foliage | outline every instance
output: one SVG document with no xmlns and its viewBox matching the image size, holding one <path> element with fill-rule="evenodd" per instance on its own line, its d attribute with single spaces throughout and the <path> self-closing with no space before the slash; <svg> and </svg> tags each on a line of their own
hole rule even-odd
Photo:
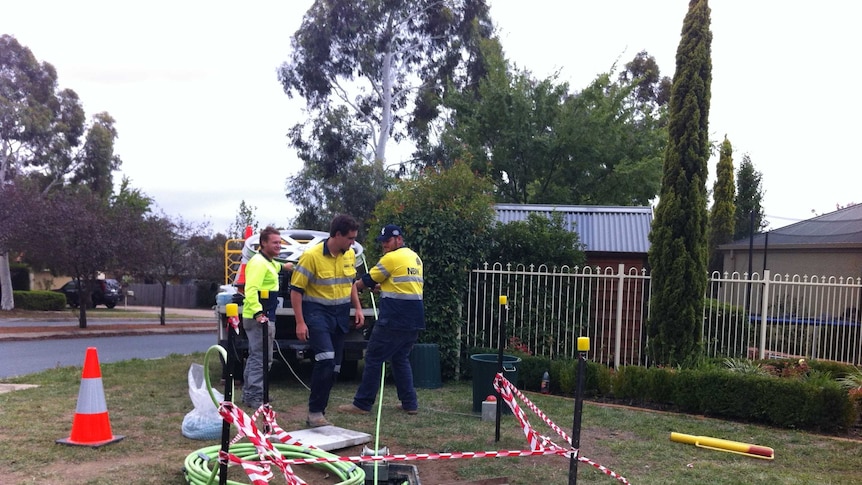
<svg viewBox="0 0 862 485">
<path fill-rule="evenodd" d="M 856 412 L 847 394 L 835 380 L 824 379 L 825 373 L 820 373 L 818 378 L 803 378 L 804 373 L 797 373 L 803 366 L 797 361 L 784 361 L 782 368 L 789 371 L 778 376 L 751 371 L 751 367 L 740 373 L 741 366 L 733 362 L 733 371 L 718 368 L 686 369 L 677 370 L 657 367 L 647 368 L 632 366 L 623 367 L 615 376 L 613 388 L 613 397 L 639 403 L 669 406 L 684 412 L 766 423 L 777 426 L 832 432 L 845 431 L 856 418 Z M 770 365 L 762 361 L 760 368 L 765 369 Z"/>
<path fill-rule="evenodd" d="M 15 307 L 23 310 L 46 311 L 60 311 L 66 308 L 66 298 L 62 293 L 42 290 L 34 291 L 14 291 L 13 296 L 15 303 Z"/>
<path fill-rule="evenodd" d="M 57 83 L 58 78 L 56 69 L 47 62 L 38 62 L 30 50 L 22 45 L 12 36 L 3 34 L 0 38 L 0 120 L 0 171 L 0 182 L 6 182 L 33 169 L 45 171 L 47 177 L 54 180 L 66 174 L 72 162 L 71 149 L 79 145 L 84 131 L 85 116 L 76 93 L 71 90 L 60 90 Z"/>
<path fill-rule="evenodd" d="M 125 212 L 138 215 L 142 217 L 150 213 L 153 199 L 140 190 L 132 187 L 130 178 L 124 176 L 121 181 L 118 191 L 110 196 L 110 205 L 116 209 Z"/>
<path fill-rule="evenodd" d="M 315 2 L 306 13 L 301 26 L 291 38 L 292 54 L 279 70 L 279 80 L 288 96 L 304 98 L 309 117 L 293 127 L 288 138 L 305 164 L 301 173 L 289 180 L 287 195 L 300 209 L 299 223 L 304 227 L 315 228 L 330 220 L 333 214 L 344 212 L 365 221 L 386 188 L 381 169 L 386 160 L 386 151 L 391 139 L 399 141 L 409 136 L 419 142 L 428 135 L 429 126 L 437 116 L 439 98 L 450 85 L 469 86 L 484 73 L 475 39 L 490 37 L 493 29 L 484 0 L 406 0 L 358 2 L 347 0 Z M 343 210 L 344 201 L 354 201 L 340 193 L 327 190 L 333 181 L 344 182 L 347 177 L 366 189 L 353 189 L 353 195 L 367 194 L 372 199 L 349 211 Z M 375 163 L 380 164 L 371 178 L 356 176 Z"/>
<path fill-rule="evenodd" d="M 445 161 L 470 157 L 474 171 L 490 176 L 495 184 L 497 201 L 517 203 L 604 204 L 624 205 L 645 204 L 658 193 L 661 171 L 661 154 L 666 138 L 662 105 L 657 98 L 641 99 L 656 90 L 652 75 L 659 76 L 654 59 L 641 52 L 617 82 L 612 82 L 610 73 L 599 75 L 587 88 L 576 94 L 571 94 L 567 83 L 558 83 L 554 76 L 538 81 L 527 70 L 511 72 L 498 44 L 490 41 L 481 43 L 489 72 L 479 83 L 478 91 L 468 90 L 452 93 L 444 100 L 450 114 L 448 126 L 441 139 L 442 146 L 434 149 L 436 156 Z M 642 68 L 655 70 L 641 76 Z"/>
<path fill-rule="evenodd" d="M 767 227 L 764 209 L 762 205 L 763 198 L 762 179 L 762 174 L 755 169 L 749 155 L 745 154 L 738 170 L 736 179 L 737 185 L 735 204 L 735 221 L 734 240 L 749 238 L 752 233 L 758 233 Z"/>
<path fill-rule="evenodd" d="M 737 359 L 725 359 L 724 364 L 727 369 L 732 372 L 742 374 L 769 375 L 768 371 L 758 362 L 747 359 L 735 358 Z"/>
<path fill-rule="evenodd" d="M 106 111 L 95 115 L 79 157 L 81 166 L 71 179 L 71 184 L 83 184 L 87 186 L 102 199 L 107 199 L 113 191 L 113 181 L 112 172 L 120 169 L 122 161 L 114 151 L 114 143 L 119 134 L 114 126 L 115 121 Z"/>
<path fill-rule="evenodd" d="M 650 235 L 649 263 L 652 268 L 650 314 L 647 324 L 647 350 L 652 363 L 662 365 L 693 364 L 701 353 L 702 312 L 707 276 L 707 224 L 706 195 L 707 163 L 709 156 L 708 125 L 711 77 L 711 50 L 710 13 L 707 0 L 693 0 L 684 21 L 681 40 L 677 52 L 677 65 L 672 88 L 669 112 L 669 142 L 665 152 L 664 169 L 660 197 Z"/>
<path fill-rule="evenodd" d="M 526 221 L 515 221 L 504 224 L 499 223 L 495 225 L 492 235 L 493 241 L 489 256 L 489 261 L 507 261 L 528 266 L 545 264 L 552 267 L 569 267 L 582 266 L 587 259 L 575 228 L 567 228 L 560 213 L 554 212 L 548 217 L 533 213 L 529 214 Z"/>
<path fill-rule="evenodd" d="M 374 207 L 390 188 L 392 181 L 380 162 L 363 164 L 355 160 L 341 166 L 334 172 L 327 174 L 321 171 L 320 165 L 306 163 L 299 174 L 288 179 L 286 190 L 288 198 L 299 208 L 299 212 L 292 224 L 295 227 L 328 232 L 331 220 L 339 213 L 349 214 L 361 222 L 358 238 L 363 238 Z"/>
<path fill-rule="evenodd" d="M 26 249 L 29 261 L 51 268 L 55 272 L 68 275 L 81 281 L 84 290 L 79 311 L 79 327 L 86 328 L 86 310 L 93 285 L 99 274 L 117 266 L 134 238 L 127 238 L 122 235 L 137 233 L 132 229 L 139 215 L 114 208 L 87 189 L 72 190 L 62 189 L 45 196 L 38 209 L 30 210 L 27 215 L 28 225 L 32 232 L 18 233 L 13 248 Z"/>
<path fill-rule="evenodd" d="M 234 222 L 227 228 L 226 234 L 228 238 L 239 239 L 244 239 L 244 235 L 246 227 L 251 226 L 253 230 L 253 233 L 257 233 L 259 229 L 259 222 L 256 216 L 257 207 L 247 204 L 244 199 L 240 202 Z"/>
<path fill-rule="evenodd" d="M 421 343 L 436 343 L 440 346 L 442 375 L 445 379 L 452 377 L 458 360 L 458 336 L 461 323 L 461 307 L 467 284 L 465 273 L 471 266 L 484 259 L 487 251 L 494 214 L 489 181 L 473 174 L 465 164 L 459 162 L 449 169 L 430 170 L 417 180 L 400 182 L 374 210 L 373 234 L 387 224 L 398 224 L 405 231 L 405 244 L 417 252 L 423 261 L 426 328 L 420 338 Z"/>
<path fill-rule="evenodd" d="M 106 112 L 95 115 L 88 129 L 84 112 L 77 94 L 70 89 L 59 89 L 56 69 L 47 62 L 38 62 L 32 52 L 13 37 L 5 34 L 0 37 L 0 140 L 0 185 L 26 187 L 24 191 L 14 192 L 18 196 L 29 196 L 27 203 L 31 206 L 41 203 L 41 198 L 53 191 L 62 190 L 72 183 L 76 190 L 86 189 L 102 200 L 107 200 L 113 188 L 112 172 L 120 167 L 121 160 L 114 152 L 114 142 L 117 136 L 113 118 Z M 0 287 L 11 287 L 8 263 L 8 241 L 0 240 Z M 15 306 L 8 292 L 0 302 L 1 309 L 10 310 Z M 5 192 L 0 205 L 21 205 L 23 199 L 7 200 L 5 196 L 14 193 Z M 12 224 L 0 217 L 0 226 Z M 86 138 L 83 143 L 81 139 L 86 130 Z M 85 316 L 80 322 L 85 326 Z M 25 236 L 15 235 L 20 240 Z"/>
<path fill-rule="evenodd" d="M 840 385 L 846 389 L 851 390 L 862 390 L 862 369 L 854 368 L 853 371 L 837 379 Z"/>
<path fill-rule="evenodd" d="M 147 217 L 140 226 L 133 244 L 134 253 L 130 262 L 132 273 L 147 280 L 158 282 L 162 288 L 160 323 L 165 325 L 166 284 L 176 280 L 182 281 L 194 278 L 201 265 L 202 257 L 189 243 L 193 238 L 201 238 L 206 226 L 187 222 L 182 219 L 163 215 Z"/>
<path fill-rule="evenodd" d="M 735 213 L 736 209 L 734 203 L 735 191 L 732 154 L 732 145 L 726 136 L 721 146 L 720 157 L 717 167 L 717 177 L 713 187 L 713 203 L 709 216 L 708 237 L 709 271 L 722 273 L 723 268 L 723 255 L 717 251 L 718 246 L 732 241 L 735 228 Z"/>
</svg>

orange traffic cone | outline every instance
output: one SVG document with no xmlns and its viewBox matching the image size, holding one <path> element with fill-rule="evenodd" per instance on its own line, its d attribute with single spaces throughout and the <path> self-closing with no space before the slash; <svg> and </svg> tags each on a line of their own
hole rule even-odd
<svg viewBox="0 0 862 485">
<path fill-rule="evenodd" d="M 76 411 L 73 421 L 71 433 L 69 438 L 56 440 L 57 443 L 70 445 L 89 446 L 95 448 L 122 440 L 125 436 L 116 436 L 112 434 L 103 388 L 96 347 L 88 347 L 86 353 Z"/>
</svg>

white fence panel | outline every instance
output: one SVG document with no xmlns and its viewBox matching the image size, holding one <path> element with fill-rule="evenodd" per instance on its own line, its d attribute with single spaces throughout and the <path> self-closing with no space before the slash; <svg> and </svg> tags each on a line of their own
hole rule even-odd
<svg viewBox="0 0 862 485">
<path fill-rule="evenodd" d="M 646 364 L 646 323 L 649 313 L 650 277 L 642 270 L 620 266 L 616 268 L 552 268 L 494 263 L 470 271 L 466 318 L 462 331 L 462 344 L 467 349 L 474 347 L 496 347 L 501 338 L 506 348 L 520 348 L 551 358 L 576 358 L 578 336 L 587 336 L 591 339 L 590 359 L 614 367 Z M 703 347 L 706 356 L 738 358 L 802 357 L 837 361 L 858 365 L 862 364 L 862 323 L 859 318 L 862 307 L 862 279 L 849 277 L 802 276 L 776 275 L 773 279 L 767 270 L 762 277 L 758 274 L 714 274 L 709 278 L 703 314 Z M 501 305 L 500 296 L 507 296 L 507 305 Z"/>
</svg>

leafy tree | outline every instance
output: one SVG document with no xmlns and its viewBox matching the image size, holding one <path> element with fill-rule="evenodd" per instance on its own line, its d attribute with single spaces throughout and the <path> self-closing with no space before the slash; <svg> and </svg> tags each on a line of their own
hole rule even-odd
<svg viewBox="0 0 862 485">
<path fill-rule="evenodd" d="M 585 263 L 586 257 L 577 232 L 566 227 L 562 215 L 556 211 L 549 217 L 538 214 L 529 214 L 526 221 L 516 221 L 496 225 L 493 232 L 493 244 L 488 260 L 524 264 L 528 266 L 545 264 L 552 267 L 572 266 L 580 266 Z"/>
<path fill-rule="evenodd" d="M 227 230 L 227 237 L 238 239 L 243 238 L 246 226 L 251 226 L 254 232 L 257 232 L 259 225 L 256 214 L 258 207 L 249 205 L 243 199 L 240 204 L 234 221 Z"/>
<path fill-rule="evenodd" d="M 290 131 L 289 140 L 306 164 L 305 169 L 289 181 L 288 196 L 300 209 L 299 220 L 308 225 L 319 223 L 340 210 L 343 198 L 326 190 L 332 183 L 359 174 L 358 166 L 379 162 L 385 165 L 386 151 L 391 139 L 397 141 L 409 136 L 420 138 L 427 133 L 430 121 L 437 117 L 439 99 L 451 83 L 457 86 L 469 85 L 483 73 L 481 59 L 475 48 L 475 38 L 490 35 L 493 30 L 484 0 L 377 0 L 359 2 L 348 0 L 317 0 L 308 10 L 298 31 L 292 36 L 292 57 L 280 67 L 279 78 L 287 95 L 305 98 L 310 123 L 299 123 Z M 372 190 L 361 192 L 380 197 L 378 173 L 372 179 L 356 178 L 356 185 L 366 181 Z M 357 208 L 351 214 L 367 221 L 369 213 L 357 214 Z M 374 204 L 363 204 L 364 209 L 370 210 Z"/>
<path fill-rule="evenodd" d="M 762 173 L 756 170 L 748 154 L 745 154 L 737 172 L 737 187 L 735 203 L 735 221 L 734 240 L 749 238 L 752 234 L 752 226 L 755 233 L 763 231 L 768 225 L 765 219 L 765 214 L 762 204 L 763 199 L 762 180 Z"/>
<path fill-rule="evenodd" d="M 26 191 L 32 198 L 30 204 L 41 204 L 45 196 L 69 183 L 82 184 L 106 202 L 113 187 L 112 172 L 118 169 L 121 162 L 113 150 L 117 133 L 113 125 L 115 121 L 106 113 L 96 114 L 87 132 L 86 141 L 81 146 L 81 139 L 85 131 L 85 114 L 75 91 L 58 88 L 56 69 L 47 62 L 38 62 L 30 50 L 20 45 L 14 37 L 3 34 L 0 38 L 0 184 L 26 185 L 37 188 L 39 192 Z M 0 287 L 10 287 L 8 260 L 8 253 L 0 249 Z M 12 309 L 14 304 L 8 291 L 0 300 L 0 309 Z"/>
<path fill-rule="evenodd" d="M 656 60 L 645 51 L 640 51 L 634 59 L 625 65 L 625 69 L 619 74 L 619 80 L 624 84 L 634 83 L 636 87 L 635 92 L 636 98 L 641 102 L 656 108 L 666 105 L 670 101 L 671 81 L 667 76 L 662 77 Z"/>
<path fill-rule="evenodd" d="M 699 356 L 702 325 L 702 311 L 707 279 L 707 214 L 706 181 L 708 173 L 707 163 L 710 153 L 708 135 L 711 77 L 711 50 L 710 11 L 707 0 L 691 0 L 684 22 L 676 57 L 676 70 L 672 87 L 669 111 L 669 141 L 666 149 L 660 198 L 650 234 L 651 296 L 647 346 L 652 364 L 673 366 L 693 363 Z"/>
<path fill-rule="evenodd" d="M 728 243 L 733 240 L 736 211 L 734 200 L 735 196 L 735 191 L 732 152 L 732 145 L 726 136 L 721 146 L 716 178 L 713 188 L 713 203 L 709 217 L 708 237 L 709 263 L 709 272 L 723 272 L 723 256 L 717 252 L 717 247 L 722 244 Z"/>
<path fill-rule="evenodd" d="M 142 217 L 150 213 L 153 201 L 153 199 L 138 189 L 132 187 L 130 178 L 124 176 L 116 194 L 111 195 L 110 200 L 111 205 L 118 210 L 124 211 L 139 215 Z"/>
<path fill-rule="evenodd" d="M 498 44 L 487 40 L 482 47 L 488 70 L 488 76 L 481 80 L 476 93 L 466 90 L 448 95 L 445 103 L 451 114 L 449 129 L 445 132 L 434 156 L 456 159 L 470 157 L 474 170 L 490 176 L 496 185 L 496 199 L 501 202 L 575 204 L 645 204 L 657 194 L 661 175 L 661 151 L 666 141 L 662 108 L 657 98 L 641 100 L 638 89 L 645 81 L 631 73 L 620 83 L 611 83 L 610 74 L 602 74 L 581 93 L 571 94 L 567 83 L 557 83 L 554 77 L 536 81 L 528 71 L 511 72 Z"/>
<path fill-rule="evenodd" d="M 201 254 L 194 250 L 190 242 L 194 238 L 201 237 L 205 231 L 206 225 L 198 225 L 187 222 L 180 218 L 174 219 L 166 215 L 150 216 L 145 220 L 136 234 L 136 248 L 138 252 L 135 256 L 134 272 L 136 276 L 159 283 L 162 291 L 160 307 L 160 324 L 165 326 L 165 304 L 168 284 L 173 281 L 194 278 L 202 265 Z"/>
<path fill-rule="evenodd" d="M 195 272 L 195 278 L 208 282 L 217 282 L 219 285 L 225 283 L 225 246 L 227 238 L 224 234 L 218 233 L 213 235 L 202 234 L 192 235 L 188 241 L 188 246 L 191 252 L 195 253 L 198 263 Z"/>
<path fill-rule="evenodd" d="M 87 186 L 102 199 L 107 199 L 113 191 L 113 179 L 112 172 L 118 170 L 122 162 L 119 156 L 114 153 L 114 143 L 118 135 L 114 124 L 115 120 L 105 111 L 94 116 L 94 120 L 87 133 L 86 140 L 79 156 L 80 160 L 80 167 L 72 177 L 71 182 L 75 184 L 82 183 Z"/>
<path fill-rule="evenodd" d="M 16 176 L 34 168 L 51 169 L 62 173 L 61 167 L 71 163 L 68 153 L 69 148 L 77 145 L 83 132 L 84 116 L 76 94 L 70 90 L 59 90 L 57 84 L 57 72 L 51 64 L 38 62 L 30 50 L 20 44 L 14 37 L 5 34 L 0 37 L 0 184 L 9 184 Z M 4 251 L 0 255 L 0 287 L 11 288 L 8 253 Z M 15 307 L 11 291 L 5 291 L 0 299 L 0 310 L 10 310 Z"/>
<path fill-rule="evenodd" d="M 385 171 L 382 163 L 378 161 L 370 164 L 355 162 L 343 165 L 335 172 L 328 176 L 321 174 L 319 165 L 305 165 L 299 175 L 290 178 L 286 188 L 290 199 L 301 209 L 293 223 L 294 227 L 328 231 L 331 219 L 337 214 L 343 213 L 351 215 L 360 221 L 368 221 L 375 206 L 391 186 L 393 179 Z M 363 236 L 364 224 L 360 230 L 359 237 Z"/>
<path fill-rule="evenodd" d="M 124 235 L 137 233 L 129 232 L 138 216 L 127 211 L 116 210 L 89 190 L 56 190 L 43 198 L 38 211 L 31 211 L 28 215 L 28 231 L 19 234 L 13 243 L 12 248 L 26 248 L 28 261 L 43 265 L 59 273 L 72 276 L 84 290 L 79 308 L 79 328 L 87 328 L 86 310 L 91 305 L 90 294 L 97 278 L 101 273 L 116 266 L 129 248 L 130 239 Z"/>
<path fill-rule="evenodd" d="M 439 344 L 444 377 L 452 377 L 458 361 L 458 338 L 460 322 L 460 309 L 467 287 L 466 270 L 484 260 L 487 255 L 494 215 L 491 185 L 486 179 L 475 175 L 465 163 L 457 163 L 449 170 L 430 170 L 416 180 L 399 182 L 374 211 L 373 234 L 388 223 L 398 224 L 405 230 L 405 243 L 420 255 L 423 261 L 424 271 L 424 300 L 426 311 L 426 331 L 421 334 L 420 341 Z"/>
</svg>

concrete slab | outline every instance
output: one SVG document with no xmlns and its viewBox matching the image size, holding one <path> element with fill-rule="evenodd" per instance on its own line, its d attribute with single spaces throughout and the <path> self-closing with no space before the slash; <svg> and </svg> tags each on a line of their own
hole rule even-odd
<svg viewBox="0 0 862 485">
<path fill-rule="evenodd" d="M 288 432 L 289 435 L 304 444 L 312 445 L 325 451 L 329 451 L 341 449 L 370 442 L 372 438 L 370 434 L 360 432 L 331 425 Z"/>
<path fill-rule="evenodd" d="M 15 391 L 38 387 L 37 385 L 23 384 L 12 384 L 0 383 L 0 394 Z"/>
</svg>

